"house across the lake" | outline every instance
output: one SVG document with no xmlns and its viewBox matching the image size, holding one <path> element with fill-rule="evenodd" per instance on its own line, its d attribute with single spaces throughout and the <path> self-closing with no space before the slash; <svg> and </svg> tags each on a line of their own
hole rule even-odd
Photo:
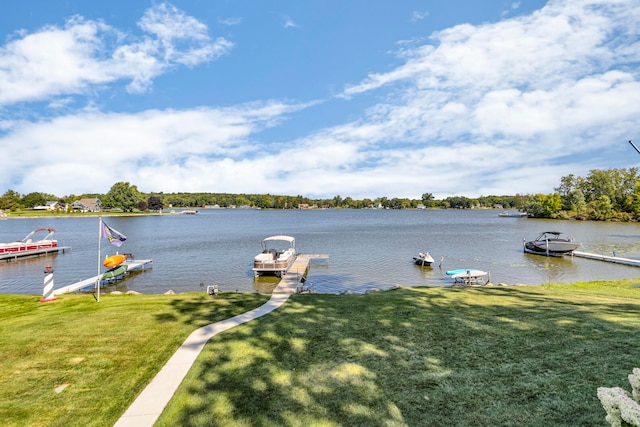
<svg viewBox="0 0 640 427">
<path fill-rule="evenodd" d="M 85 212 L 102 212 L 102 207 L 100 199 L 96 198 L 84 198 L 74 202 L 72 205 L 72 209 L 76 211 Z"/>
</svg>

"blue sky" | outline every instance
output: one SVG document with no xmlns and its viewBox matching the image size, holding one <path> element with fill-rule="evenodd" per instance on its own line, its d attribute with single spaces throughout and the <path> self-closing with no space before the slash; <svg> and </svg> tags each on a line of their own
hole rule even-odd
<svg viewBox="0 0 640 427">
<path fill-rule="evenodd" d="M 144 192 L 208 192 L 285 194 L 312 197 L 419 197 L 431 192 L 435 197 L 551 193 L 563 175 L 585 176 L 593 169 L 636 167 L 640 158 L 627 141 L 637 139 L 640 112 L 640 0 L 482 1 L 470 0 L 344 1 L 137 1 L 84 2 L 24 0 L 3 5 L 0 31 L 0 194 L 10 189 L 25 194 L 36 191 L 62 195 L 107 192 L 115 182 L 127 181 Z"/>
</svg>

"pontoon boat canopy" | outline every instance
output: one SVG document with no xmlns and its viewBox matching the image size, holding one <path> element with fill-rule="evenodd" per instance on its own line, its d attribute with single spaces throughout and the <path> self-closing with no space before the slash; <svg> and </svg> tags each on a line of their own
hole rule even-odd
<svg viewBox="0 0 640 427">
<path fill-rule="evenodd" d="M 293 243 L 295 240 L 295 238 L 293 237 L 281 235 L 277 235 L 279 236 L 274 236 L 268 237 L 263 240 L 263 242 L 270 241 L 278 240 L 281 241 L 286 241 L 290 243 Z"/>
</svg>

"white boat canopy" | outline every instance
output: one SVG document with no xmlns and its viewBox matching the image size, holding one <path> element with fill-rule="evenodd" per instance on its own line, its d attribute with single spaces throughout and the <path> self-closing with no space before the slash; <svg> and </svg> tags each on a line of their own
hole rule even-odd
<svg viewBox="0 0 640 427">
<path fill-rule="evenodd" d="M 263 242 L 272 241 L 286 241 L 290 243 L 291 243 L 295 242 L 295 238 L 290 236 L 280 235 L 276 235 L 278 236 L 273 236 L 263 239 Z"/>
</svg>

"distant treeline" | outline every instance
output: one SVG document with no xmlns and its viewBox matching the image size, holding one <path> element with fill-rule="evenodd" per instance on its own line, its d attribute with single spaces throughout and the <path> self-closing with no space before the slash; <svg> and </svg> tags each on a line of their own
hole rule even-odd
<svg viewBox="0 0 640 427">
<path fill-rule="evenodd" d="M 118 182 L 105 194 L 68 195 L 63 197 L 37 192 L 22 195 L 12 190 L 6 191 L 0 198 L 0 210 L 32 209 L 51 201 L 57 201 L 60 206 L 69 206 L 75 201 L 86 198 L 97 198 L 101 200 L 103 210 L 142 211 L 164 209 L 174 207 L 197 208 L 213 207 L 228 208 L 296 209 L 305 208 L 351 208 L 355 209 L 372 208 L 399 209 L 434 208 L 447 209 L 451 208 L 462 209 L 484 208 L 515 209 L 526 212 L 532 217 L 632 221 L 640 220 L 640 188 L 637 168 L 626 169 L 592 170 L 587 177 L 576 177 L 572 174 L 562 177 L 560 184 L 553 193 L 505 196 L 484 196 L 473 198 L 459 196 L 436 199 L 432 193 L 423 193 L 421 199 L 379 197 L 374 199 L 355 199 L 338 195 L 329 199 L 314 199 L 299 195 L 295 196 L 264 194 L 194 193 L 142 193 L 136 187 L 126 182 Z"/>
</svg>

